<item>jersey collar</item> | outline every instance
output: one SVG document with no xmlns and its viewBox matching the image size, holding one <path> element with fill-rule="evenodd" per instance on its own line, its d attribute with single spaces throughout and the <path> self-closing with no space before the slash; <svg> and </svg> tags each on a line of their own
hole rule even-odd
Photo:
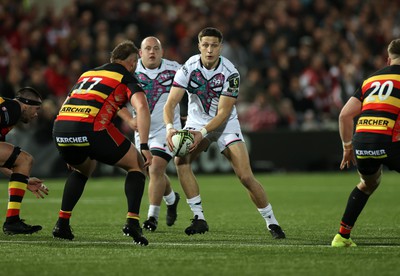
<svg viewBox="0 0 400 276">
<path fill-rule="evenodd" d="M 213 70 L 216 71 L 219 66 L 221 62 L 221 56 L 219 56 L 218 64 L 216 66 Z M 201 57 L 200 58 L 200 63 L 201 67 L 202 67 L 207 70 L 210 70 L 208 69 L 204 66 L 202 62 Z"/>
</svg>

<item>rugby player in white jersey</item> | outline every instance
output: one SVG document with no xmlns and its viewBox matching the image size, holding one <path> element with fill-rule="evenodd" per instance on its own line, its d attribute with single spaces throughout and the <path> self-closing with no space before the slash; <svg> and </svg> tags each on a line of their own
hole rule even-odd
<svg viewBox="0 0 400 276">
<path fill-rule="evenodd" d="M 171 227 L 175 222 L 177 218 L 177 206 L 180 198 L 179 194 L 173 191 L 170 181 L 166 173 L 168 162 L 172 159 L 173 154 L 166 144 L 166 131 L 163 119 L 163 109 L 169 93 L 176 72 L 181 66 L 179 63 L 163 58 L 163 50 L 162 45 L 158 38 L 154 37 L 147 37 L 142 42 L 139 52 L 140 56 L 135 73 L 137 78 L 145 91 L 151 115 L 151 121 L 148 145 L 153 155 L 153 161 L 149 169 L 149 185 L 148 189 L 149 205 L 147 220 L 143 224 L 143 228 L 151 231 L 155 231 L 158 225 L 158 221 L 162 199 L 164 199 L 167 206 L 166 224 Z M 180 107 L 177 105 L 174 112 L 174 123 L 177 127 L 180 126 Z M 140 145 L 139 133 L 135 131 L 135 137 L 136 145 Z"/>
<path fill-rule="evenodd" d="M 222 33 L 217 29 L 208 27 L 198 33 L 198 48 L 200 53 L 189 58 L 186 62 L 177 72 L 164 109 L 164 121 L 166 125 L 168 146 L 172 149 L 172 143 L 171 138 L 179 127 L 174 121 L 174 111 L 187 90 L 189 100 L 188 107 L 188 115 L 185 129 L 189 129 L 194 135 L 195 141 L 189 154 L 183 157 L 175 157 L 178 176 L 190 207 L 194 215 L 191 225 L 184 230 L 187 235 L 205 233 L 209 228 L 204 216 L 198 184 L 191 167 L 191 162 L 199 156 L 212 142 L 216 142 L 220 151 L 229 161 L 235 173 L 248 192 L 253 202 L 266 222 L 267 228 L 274 239 L 284 239 L 285 235 L 274 215 L 272 207 L 260 182 L 254 176 L 250 164 L 248 152 L 242 134 L 235 105 L 239 91 L 240 76 L 237 70 L 229 60 L 220 56 L 223 38 Z"/>
</svg>

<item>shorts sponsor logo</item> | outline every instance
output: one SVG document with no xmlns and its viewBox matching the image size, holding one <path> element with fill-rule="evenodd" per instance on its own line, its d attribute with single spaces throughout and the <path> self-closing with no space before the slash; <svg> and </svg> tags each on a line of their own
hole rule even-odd
<svg viewBox="0 0 400 276">
<path fill-rule="evenodd" d="M 365 158 L 383 158 L 387 157 L 386 151 L 384 149 L 372 150 L 359 150 L 357 148 L 355 152 L 358 159 L 359 157 L 360 159 Z"/>
<path fill-rule="evenodd" d="M 66 144 L 89 144 L 87 136 L 79 136 L 77 137 L 56 137 L 56 141 L 59 145 Z"/>
</svg>

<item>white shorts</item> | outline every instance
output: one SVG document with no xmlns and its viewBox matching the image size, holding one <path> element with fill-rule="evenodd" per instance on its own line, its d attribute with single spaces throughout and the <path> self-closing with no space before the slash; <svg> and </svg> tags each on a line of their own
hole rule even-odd
<svg viewBox="0 0 400 276">
<path fill-rule="evenodd" d="M 166 128 L 162 128 L 157 131 L 153 132 L 150 136 L 148 142 L 149 148 L 152 152 L 157 151 L 161 153 L 161 155 L 156 154 L 161 157 L 165 154 L 167 154 L 171 159 L 174 155 L 169 149 L 166 140 Z M 140 144 L 139 133 L 135 131 L 135 143 L 136 147 L 140 150 Z M 165 159 L 168 161 L 170 160 Z"/>
<path fill-rule="evenodd" d="M 244 138 L 241 131 L 239 130 L 240 131 L 232 132 L 233 133 L 228 132 L 224 132 L 214 131 L 209 133 L 204 137 L 207 139 L 212 143 L 213 142 L 217 142 L 217 145 L 220 151 L 221 152 L 222 152 L 232 144 L 238 142 L 244 142 Z M 201 127 L 193 127 L 186 125 L 185 128 L 191 130 L 200 131 Z M 226 129 L 223 130 L 226 131 Z"/>
</svg>

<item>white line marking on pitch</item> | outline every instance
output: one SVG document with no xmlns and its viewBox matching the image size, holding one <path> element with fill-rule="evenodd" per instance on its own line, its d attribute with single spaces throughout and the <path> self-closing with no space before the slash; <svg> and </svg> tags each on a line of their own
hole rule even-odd
<svg viewBox="0 0 400 276">
<path fill-rule="evenodd" d="M 182 243 L 160 242 L 153 242 L 149 241 L 149 246 L 153 245 L 158 246 L 181 246 L 186 247 L 190 246 L 201 247 L 214 247 L 223 245 L 225 247 L 293 247 L 328 247 L 332 247 L 329 245 L 314 245 L 308 244 L 304 245 L 300 244 L 256 244 L 218 243 L 192 243 L 188 242 Z M 61 240 L 45 241 L 23 240 L 0 240 L 0 243 L 7 244 L 17 243 L 32 244 L 38 244 L 55 243 L 77 245 L 92 245 L 110 244 L 123 245 L 132 245 L 132 242 L 108 241 L 65 241 Z M 377 245 L 372 244 L 368 245 L 360 246 L 358 248 L 370 247 L 381 248 L 399 248 L 400 245 Z"/>
</svg>

